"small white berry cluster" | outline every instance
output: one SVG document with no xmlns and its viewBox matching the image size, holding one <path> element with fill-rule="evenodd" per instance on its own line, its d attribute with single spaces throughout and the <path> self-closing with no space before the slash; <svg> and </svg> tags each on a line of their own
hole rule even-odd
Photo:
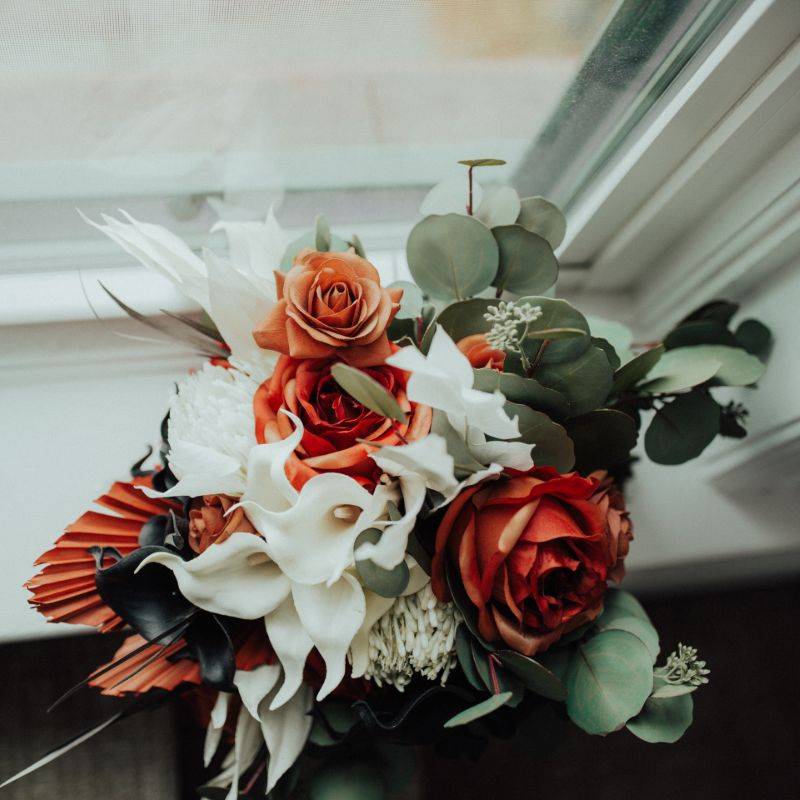
<svg viewBox="0 0 800 800">
<path fill-rule="evenodd" d="M 521 353 L 521 342 L 525 332 L 520 332 L 520 326 L 525 325 L 538 319 L 542 316 L 542 310 L 540 306 L 534 306 L 527 302 L 518 305 L 513 302 L 502 301 L 496 306 L 489 306 L 484 316 L 487 321 L 493 323 L 492 327 L 486 335 L 487 342 L 493 347 L 508 352 Z"/>
<path fill-rule="evenodd" d="M 658 675 L 671 684 L 697 687 L 710 682 L 706 676 L 710 675 L 710 670 L 706 668 L 706 662 L 697 658 L 698 652 L 696 648 L 684 645 L 679 643 L 678 649 L 669 655 L 665 667 L 658 669 Z"/>
</svg>

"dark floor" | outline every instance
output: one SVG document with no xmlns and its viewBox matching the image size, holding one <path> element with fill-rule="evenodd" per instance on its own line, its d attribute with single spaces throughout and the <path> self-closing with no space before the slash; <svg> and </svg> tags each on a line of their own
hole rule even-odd
<svg viewBox="0 0 800 800">
<path fill-rule="evenodd" d="M 797 620 L 798 582 L 705 595 L 664 597 L 644 602 L 661 636 L 662 650 L 668 652 L 680 641 L 696 645 L 712 669 L 711 684 L 695 695 L 695 724 L 676 745 L 647 745 L 624 731 L 605 738 L 589 737 L 546 711 L 530 721 L 530 732 L 497 744 L 476 765 L 453 761 L 428 762 L 421 782 L 424 800 L 515 798 L 535 800 L 705 800 L 745 798 L 777 800 L 800 797 L 800 637 Z M 72 800 L 173 799 L 192 796 L 187 789 L 195 779 L 202 733 L 192 729 L 186 717 L 166 709 L 133 717 L 77 749 L 73 753 L 1 792 L 0 800 L 68 798 Z M 74 637 L 0 646 L 0 777 L 9 775 L 73 734 L 115 712 L 116 704 L 86 691 L 49 716 L 43 711 L 51 701 L 109 655 L 115 644 L 106 637 Z"/>
</svg>

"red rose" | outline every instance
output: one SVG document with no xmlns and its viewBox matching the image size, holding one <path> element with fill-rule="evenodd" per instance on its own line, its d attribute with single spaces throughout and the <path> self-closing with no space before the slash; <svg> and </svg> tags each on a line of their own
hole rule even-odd
<svg viewBox="0 0 800 800">
<path fill-rule="evenodd" d="M 300 418 L 305 429 L 301 443 L 286 465 L 287 475 L 298 490 L 309 479 L 320 472 L 333 471 L 350 475 L 367 487 L 373 488 L 381 472 L 369 456 L 376 449 L 358 440 L 367 440 L 378 445 L 395 445 L 416 440 L 427 434 L 431 423 L 431 408 L 409 402 L 406 396 L 407 373 L 384 364 L 362 370 L 386 388 L 408 414 L 407 423 L 399 424 L 369 410 L 341 389 L 331 375 L 331 368 L 336 359 L 310 359 L 298 360 L 282 355 L 272 376 L 259 387 L 254 398 L 257 440 L 261 443 L 277 441 L 289 436 L 293 430 L 292 422 L 280 409 L 286 409 Z"/>
<path fill-rule="evenodd" d="M 238 499 L 225 495 L 217 494 L 196 498 L 191 501 L 188 515 L 189 519 L 189 532 L 188 541 L 192 550 L 199 554 L 205 551 L 211 544 L 224 542 L 235 532 L 257 533 L 240 506 L 228 514 L 229 509 L 237 503 Z"/>
<path fill-rule="evenodd" d="M 502 372 L 506 355 L 504 351 L 493 347 L 488 343 L 486 335 L 478 333 L 462 338 L 457 343 L 457 347 L 467 358 L 473 368 L 488 368 Z"/>
<path fill-rule="evenodd" d="M 607 579 L 622 576 L 622 562 L 632 535 L 619 492 L 597 478 L 605 476 L 582 477 L 576 473 L 561 475 L 551 468 L 537 468 L 465 489 L 448 508 L 437 531 L 432 579 L 434 591 L 442 601 L 450 598 L 445 577 L 445 560 L 459 573 L 469 599 L 477 609 L 480 634 L 488 641 L 496 642 L 529 656 L 545 650 L 566 633 L 596 618 L 602 611 Z"/>
</svg>

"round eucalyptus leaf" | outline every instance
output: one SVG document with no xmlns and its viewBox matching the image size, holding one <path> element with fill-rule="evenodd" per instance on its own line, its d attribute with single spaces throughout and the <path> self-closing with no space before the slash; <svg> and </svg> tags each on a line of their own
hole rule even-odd
<svg viewBox="0 0 800 800">
<path fill-rule="evenodd" d="M 540 294 L 555 284 L 558 276 L 558 262 L 548 241 L 541 236 L 515 224 L 509 224 L 493 228 L 492 232 L 497 242 L 499 250 L 499 266 L 493 283 L 498 289 L 520 295 Z"/>
<path fill-rule="evenodd" d="M 468 724 L 487 715 L 492 713 L 507 703 L 513 697 L 513 693 L 509 691 L 493 695 L 481 702 L 463 711 L 449 719 L 444 724 L 444 728 L 452 728 Z"/>
<path fill-rule="evenodd" d="M 533 659 L 511 650 L 499 650 L 497 654 L 508 669 L 520 678 L 527 688 L 547 698 L 558 701 L 563 701 L 566 697 L 566 688 L 560 679 L 552 672 L 540 663 Z"/>
<path fill-rule="evenodd" d="M 600 632 L 614 630 L 625 631 L 637 637 L 646 647 L 650 655 L 652 664 L 654 665 L 660 651 L 659 638 L 657 632 L 650 622 L 636 616 L 612 615 L 607 616 L 601 615 L 595 623 L 596 630 Z"/>
<path fill-rule="evenodd" d="M 763 360 L 769 355 L 772 345 L 772 335 L 770 329 L 762 323 L 754 319 L 745 319 L 737 328 L 735 332 L 735 338 L 739 346 L 746 350 L 749 353 Z"/>
<path fill-rule="evenodd" d="M 507 163 L 505 160 L 494 158 L 480 158 L 478 159 L 473 159 L 459 160 L 458 163 L 469 167 L 503 166 Z"/>
<path fill-rule="evenodd" d="M 363 258 L 366 258 L 366 252 L 363 244 L 360 239 L 356 234 L 352 234 L 349 244 L 350 244 L 356 253 L 358 255 Z"/>
<path fill-rule="evenodd" d="M 507 402 L 504 407 L 509 416 L 518 418 L 520 434 L 519 439 L 525 443 L 535 445 L 531 455 L 536 466 L 551 466 L 563 473 L 572 469 L 575 459 L 573 443 L 563 426 L 554 422 L 545 414 L 520 404 Z"/>
<path fill-rule="evenodd" d="M 523 404 L 557 418 L 563 418 L 569 415 L 569 404 L 564 395 L 541 384 L 537 380 L 506 372 L 501 373 L 495 370 L 484 368 L 474 370 L 475 378 L 473 388 L 487 392 L 500 391 L 510 402 Z"/>
<path fill-rule="evenodd" d="M 640 739 L 649 743 L 673 743 L 679 740 L 692 723 L 693 713 L 693 700 L 690 694 L 665 698 L 649 697 L 639 715 L 627 723 L 627 728 Z"/>
<path fill-rule="evenodd" d="M 605 353 L 596 347 L 591 347 L 579 357 L 565 363 L 559 363 L 541 366 L 534 375 L 540 383 L 559 392 L 565 396 L 570 406 L 570 416 L 579 416 L 587 413 L 604 404 L 611 390 L 613 373 Z M 555 342 L 554 346 L 563 342 Z"/>
<path fill-rule="evenodd" d="M 604 600 L 604 609 L 603 614 L 608 617 L 633 616 L 644 620 L 650 623 L 650 619 L 644 608 L 635 596 L 628 591 L 611 587 L 606 593 Z"/>
<path fill-rule="evenodd" d="M 678 348 L 668 351 L 651 373 L 647 382 L 641 386 L 642 390 L 652 393 L 672 392 L 691 387 L 712 379 L 717 384 L 732 386 L 747 386 L 756 383 L 765 371 L 765 365 L 756 357 L 741 348 L 721 345 L 697 345 Z"/>
<path fill-rule="evenodd" d="M 542 197 L 535 196 L 522 199 L 520 212 L 516 222 L 528 230 L 545 238 L 554 250 L 560 245 L 564 238 L 567 226 L 566 219 L 560 209 L 549 201 Z"/>
<path fill-rule="evenodd" d="M 424 291 L 435 297 L 460 300 L 473 296 L 491 284 L 497 272 L 498 264 L 498 250 L 496 242 L 489 229 L 477 219 L 456 214 L 447 214 L 442 216 L 434 215 L 425 218 L 412 229 L 407 242 L 407 257 L 409 268 L 416 284 Z"/>
<path fill-rule="evenodd" d="M 416 284 L 406 281 L 397 281 L 391 284 L 387 288 L 399 288 L 403 290 L 400 307 L 395 319 L 415 319 L 420 317 L 424 303 L 424 297 L 422 292 Z"/>
<path fill-rule="evenodd" d="M 680 324 L 691 321 L 706 319 L 715 320 L 727 326 L 740 307 L 738 304 L 725 300 L 715 300 L 707 303 L 695 310 L 682 320 Z"/>
<path fill-rule="evenodd" d="M 386 790 L 379 766 L 368 762 L 341 759 L 343 760 L 325 763 L 312 777 L 310 783 L 310 800 L 385 800 Z"/>
<path fill-rule="evenodd" d="M 590 734 L 607 734 L 619 729 L 642 709 L 653 688 L 652 662 L 648 650 L 639 638 L 623 630 L 609 630 L 577 645 L 567 673 L 567 712 L 574 723 Z"/>
<path fill-rule="evenodd" d="M 483 199 L 477 209 L 475 216 L 489 228 L 504 225 L 512 225 L 516 220 L 520 211 L 520 200 L 518 194 L 512 187 L 502 185 L 489 188 L 484 191 Z"/>
<path fill-rule="evenodd" d="M 736 339 L 724 324 L 714 319 L 704 319 L 686 322 L 679 325 L 665 338 L 664 345 L 667 351 L 681 347 L 703 344 L 715 344 L 731 346 L 736 346 Z"/>
<path fill-rule="evenodd" d="M 599 469 L 607 469 L 618 464 L 628 458 L 637 441 L 638 431 L 635 421 L 626 413 L 613 409 L 598 409 L 568 420 L 565 426 L 567 434 L 574 444 L 575 456 L 575 468 L 584 475 Z"/>
<path fill-rule="evenodd" d="M 602 350 L 606 355 L 612 370 L 617 370 L 621 365 L 621 360 L 614 347 L 608 340 L 598 337 L 592 336 L 591 340 L 593 345 Z"/>
<path fill-rule="evenodd" d="M 497 305 L 498 300 L 476 298 L 452 303 L 445 307 L 436 318 L 436 323 L 444 329 L 455 343 L 467 336 L 479 333 L 487 333 L 493 324 L 484 318 L 489 307 Z"/>
<path fill-rule="evenodd" d="M 710 395 L 703 391 L 694 391 L 679 396 L 658 410 L 652 420 L 645 435 L 644 442 L 646 452 L 649 458 L 657 463 L 669 465 L 680 464 L 697 457 L 719 433 L 721 408 Z"/>
<path fill-rule="evenodd" d="M 541 317 L 528 324 L 528 333 L 534 335 L 522 343 L 529 360 L 544 365 L 572 361 L 582 355 L 591 345 L 590 327 L 587 320 L 580 312 L 564 300 L 538 296 L 526 296 L 515 302 L 519 305 L 526 303 L 541 309 Z M 551 329 L 578 329 L 585 332 L 584 336 L 574 336 L 544 343 L 534 337 L 536 332 Z M 542 346 L 545 350 L 540 353 Z"/>
<path fill-rule="evenodd" d="M 340 362 L 331 366 L 331 374 L 338 385 L 352 397 L 371 411 L 399 422 L 405 421 L 406 415 L 392 394 L 379 383 L 367 374 L 356 368 Z"/>
<path fill-rule="evenodd" d="M 467 626 L 461 623 L 457 628 L 455 642 L 455 648 L 458 662 L 467 680 L 473 688 L 479 691 L 484 691 L 484 684 L 477 670 L 473 657 L 472 648 Z"/>
<path fill-rule="evenodd" d="M 401 595 L 409 585 L 410 573 L 407 565 L 404 560 L 392 569 L 388 570 L 376 564 L 371 559 L 355 560 L 355 566 L 364 586 L 382 597 L 395 598 Z M 375 544 L 380 540 L 382 533 L 378 528 L 370 528 L 363 531 L 356 539 L 354 547 L 355 552 L 365 543 Z"/>
<path fill-rule="evenodd" d="M 617 369 L 614 375 L 613 389 L 616 394 L 627 390 L 646 378 L 661 358 L 665 349 L 663 343 L 643 352 Z"/>
<path fill-rule="evenodd" d="M 633 342 L 633 333 L 626 325 L 610 320 L 591 315 L 586 315 L 592 337 L 603 338 L 610 343 L 624 362 L 633 357 L 629 352 Z"/>
<path fill-rule="evenodd" d="M 699 346 L 672 351 L 673 354 L 686 350 L 695 351 L 691 354 L 691 358 L 700 358 L 719 361 L 721 365 L 714 377 L 714 383 L 730 386 L 748 386 L 757 382 L 763 375 L 766 369 L 764 364 L 757 358 L 741 348 L 716 345 L 702 345 Z"/>
</svg>

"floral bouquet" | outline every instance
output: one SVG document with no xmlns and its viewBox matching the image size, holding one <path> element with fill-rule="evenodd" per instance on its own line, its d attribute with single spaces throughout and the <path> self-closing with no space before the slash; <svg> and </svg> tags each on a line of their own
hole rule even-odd
<svg viewBox="0 0 800 800">
<path fill-rule="evenodd" d="M 475 169 L 503 162 L 466 160 L 467 177 L 454 200 L 443 184 L 430 193 L 407 243 L 411 281 L 384 286 L 358 238 L 340 240 L 319 217 L 314 231 L 291 243 L 270 213 L 266 223 L 217 223 L 228 239 L 228 261 L 206 249 L 200 257 L 164 228 L 106 217 L 97 227 L 147 267 L 174 282 L 204 313 L 146 318 L 113 296 L 129 315 L 192 346 L 206 361 L 179 385 L 162 428 L 161 464 L 150 471 L 137 462 L 128 481 L 114 483 L 38 560 L 41 570 L 27 585 L 33 605 L 50 620 L 128 633 L 115 656 L 57 702 L 88 685 L 126 700 L 120 711 L 9 780 L 28 774 L 132 713 L 177 697 L 191 703 L 206 724 L 204 797 L 382 797 L 410 745 L 426 745 L 445 755 L 477 757 L 490 736 L 507 734 L 546 704 L 563 704 L 571 721 L 591 735 L 626 729 L 647 742 L 675 742 L 692 722 L 692 693 L 709 679 L 704 662 L 684 644 L 662 659 L 658 635 L 635 597 L 607 584 L 620 582 L 634 530 L 621 492 L 643 424 L 645 453 L 655 462 L 676 465 L 698 456 L 717 435 L 743 437 L 744 408 L 714 398 L 718 387 L 754 385 L 763 373 L 771 333 L 754 319 L 729 327 L 737 306 L 722 300 L 705 305 L 676 326 L 661 343 L 638 348 L 620 326 L 590 319 L 553 294 L 566 219 L 550 202 L 472 180 Z"/>
</svg>

